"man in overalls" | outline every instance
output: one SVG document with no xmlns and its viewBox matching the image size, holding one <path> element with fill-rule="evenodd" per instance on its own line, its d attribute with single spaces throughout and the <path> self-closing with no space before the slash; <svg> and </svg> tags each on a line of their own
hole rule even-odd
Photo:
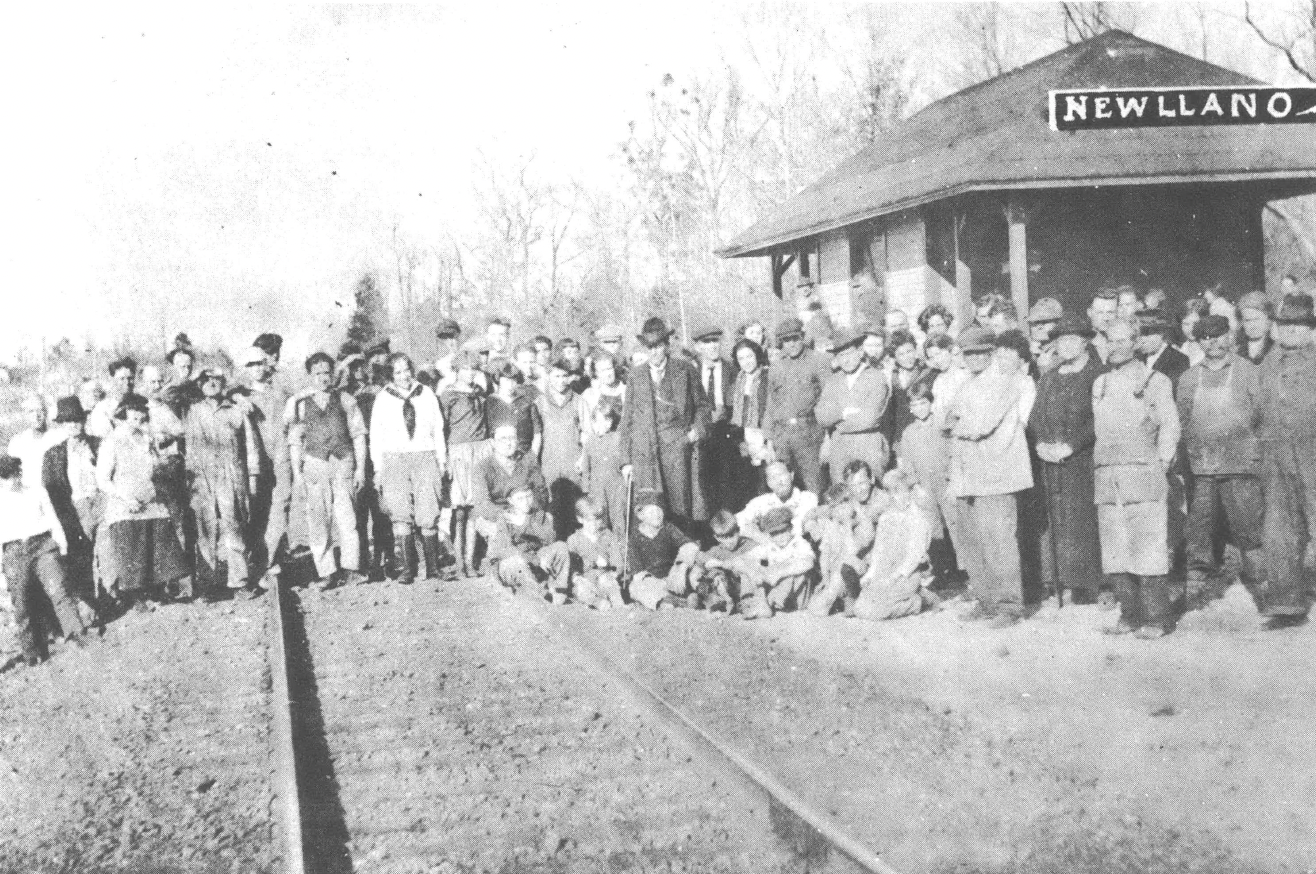
<svg viewBox="0 0 1316 874">
<path fill-rule="evenodd" d="M 1126 320 L 1114 320 L 1106 330 L 1108 371 L 1097 378 L 1092 388 L 1096 441 L 1094 451 L 1094 485 L 1103 568 L 1119 599 L 1122 615 L 1111 633 L 1134 633 L 1142 639 L 1156 639 L 1166 634 L 1169 615 L 1167 528 L 1167 470 L 1174 458 L 1181 430 L 1170 379 L 1133 357 L 1138 329 Z"/>
<path fill-rule="evenodd" d="M 1261 610 L 1268 618 L 1267 629 L 1276 630 L 1305 624 L 1309 607 L 1305 575 L 1316 566 L 1316 537 L 1312 536 L 1316 521 L 1316 349 L 1311 343 L 1316 322 L 1312 299 L 1304 294 L 1287 295 L 1275 317 L 1277 348 L 1271 351 L 1260 366 L 1260 394 L 1263 491 L 1266 503 L 1264 529 L 1266 576 Z"/>
<path fill-rule="evenodd" d="M 1188 582 L 1190 595 L 1218 571 L 1215 556 L 1215 533 L 1223 520 L 1227 528 L 1229 540 L 1239 549 L 1241 557 L 1240 577 L 1245 586 L 1255 593 L 1261 557 L 1263 501 L 1260 480 L 1260 445 L 1257 438 L 1259 385 L 1257 366 L 1234 353 L 1229 321 L 1223 316 L 1207 315 L 1198 321 L 1194 334 L 1206 357 L 1181 377 L 1177 391 L 1177 401 L 1194 485 L 1187 523 Z"/>
</svg>

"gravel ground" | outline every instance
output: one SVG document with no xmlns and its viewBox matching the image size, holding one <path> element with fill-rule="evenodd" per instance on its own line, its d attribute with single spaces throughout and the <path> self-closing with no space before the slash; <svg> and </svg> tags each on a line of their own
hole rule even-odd
<svg viewBox="0 0 1316 874">
<path fill-rule="evenodd" d="M 804 869 L 771 833 L 765 804 L 720 781 L 620 698 L 617 690 L 579 663 L 579 653 L 552 638 L 516 600 L 485 583 L 423 584 L 412 587 L 384 584 L 300 594 L 327 740 L 344 820 L 351 870 L 358 872 L 613 872 L 624 871 L 783 872 Z"/>
<path fill-rule="evenodd" d="M 104 638 L 90 641 L 85 650 L 56 651 L 50 662 L 36 668 L 14 668 L 0 674 L 0 872 L 171 872 L 204 874 L 270 872 L 276 870 L 270 812 L 269 698 L 264 643 L 266 604 L 259 601 L 239 604 L 168 606 L 149 614 L 131 613 L 108 626 Z"/>
<path fill-rule="evenodd" d="M 1245 592 L 1235 586 L 1225 598 L 1185 617 L 1176 633 L 1156 643 L 1100 635 L 1115 614 L 1094 608 L 1045 609 L 1028 622 L 1001 632 L 957 621 L 953 608 L 887 624 L 789 614 L 756 624 L 692 611 L 598 613 L 563 607 L 575 627 L 611 648 L 614 657 L 722 738 L 739 746 L 815 804 L 829 810 L 846 829 L 901 871 L 1158 874 L 1162 872 L 1296 872 L 1316 869 L 1316 841 L 1311 814 L 1316 797 L 1316 758 L 1310 714 L 1316 699 L 1316 679 L 1310 669 L 1313 630 L 1263 633 Z"/>
</svg>

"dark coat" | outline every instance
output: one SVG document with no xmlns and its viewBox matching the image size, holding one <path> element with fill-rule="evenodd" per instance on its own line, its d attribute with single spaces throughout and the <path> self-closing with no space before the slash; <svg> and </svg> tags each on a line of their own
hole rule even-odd
<svg viewBox="0 0 1316 874">
<path fill-rule="evenodd" d="M 1269 353 L 1273 345 L 1273 341 L 1269 335 L 1265 336 L 1262 340 L 1262 344 L 1259 353 L 1254 356 L 1248 354 L 1249 341 L 1245 335 L 1240 332 L 1236 344 L 1236 350 L 1239 356 L 1244 358 L 1250 361 L 1254 364 L 1260 364 L 1266 357 Z"/>
<path fill-rule="evenodd" d="M 699 440 L 708 432 L 710 408 L 700 382 L 698 370 L 680 355 L 669 355 L 657 398 L 649 366 L 641 366 L 630 373 L 625 406 L 619 428 L 622 461 L 633 466 L 634 487 L 637 493 L 647 490 L 663 493 L 668 510 L 677 517 L 700 520 L 708 516 L 694 473 L 693 447 L 687 435 L 693 430 Z"/>
<path fill-rule="evenodd" d="M 1177 386 L 1179 379 L 1190 366 L 1189 357 L 1179 350 L 1167 345 L 1153 366 L 1153 370 L 1164 374 L 1170 379 L 1172 386 Z"/>
</svg>

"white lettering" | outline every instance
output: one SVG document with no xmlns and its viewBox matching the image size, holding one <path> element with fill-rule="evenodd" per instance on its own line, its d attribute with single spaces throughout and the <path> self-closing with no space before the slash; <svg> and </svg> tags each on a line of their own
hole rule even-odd
<svg viewBox="0 0 1316 874">
<path fill-rule="evenodd" d="M 1208 113 L 1213 112 L 1219 116 L 1224 116 L 1224 111 L 1215 92 L 1210 92 L 1205 104 L 1201 110 L 1201 114 L 1204 116 Z"/>
<path fill-rule="evenodd" d="M 1292 110 L 1293 103 L 1291 98 L 1286 92 L 1280 91 L 1272 95 L 1267 104 L 1267 113 L 1273 118 L 1283 118 L 1289 115 Z M 1276 102 L 1282 100 L 1283 102 L 1283 111 L 1279 110 Z"/>
<path fill-rule="evenodd" d="M 1250 118 L 1255 118 L 1257 110 L 1257 97 L 1255 93 L 1249 94 L 1232 93 L 1231 96 L 1231 107 L 1230 116 L 1236 118 L 1240 116 L 1240 107 L 1246 110 Z"/>
<path fill-rule="evenodd" d="M 1196 112 L 1189 109 L 1186 100 L 1186 95 L 1180 92 L 1179 97 L 1179 114 L 1183 117 L 1190 117 L 1196 115 Z"/>
<path fill-rule="evenodd" d="M 1176 112 L 1172 109 L 1167 109 L 1165 102 L 1165 95 L 1158 95 L 1158 113 L 1161 118 L 1176 118 Z"/>
<path fill-rule="evenodd" d="M 1117 104 L 1121 118 L 1127 118 L 1131 114 L 1136 117 L 1141 118 L 1146 108 L 1148 100 L 1147 95 L 1140 98 L 1124 98 L 1117 95 L 1115 99 Z"/>
<path fill-rule="evenodd" d="M 1081 95 L 1077 96 L 1071 95 L 1066 95 L 1066 112 L 1064 120 L 1067 122 L 1071 122 L 1077 119 L 1086 120 L 1087 116 L 1087 95 Z"/>
<path fill-rule="evenodd" d="M 1099 119 L 1108 119 L 1113 117 L 1109 107 L 1111 98 L 1106 96 L 1094 97 L 1094 118 Z"/>
</svg>

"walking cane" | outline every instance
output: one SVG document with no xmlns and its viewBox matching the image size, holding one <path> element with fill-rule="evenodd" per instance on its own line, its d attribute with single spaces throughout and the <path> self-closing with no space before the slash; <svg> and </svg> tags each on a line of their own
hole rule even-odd
<svg viewBox="0 0 1316 874">
<path fill-rule="evenodd" d="M 1055 522 L 1050 489 L 1044 460 L 1042 469 L 1043 479 L 1042 495 L 1046 510 L 1048 525 L 1047 532 L 1052 560 L 1052 568 L 1058 609 L 1062 609 L 1064 605 L 1063 587 L 1059 570 Z"/>
<path fill-rule="evenodd" d="M 629 576 L 629 531 L 631 523 L 634 483 L 633 476 L 626 476 L 626 488 L 625 517 L 623 521 L 623 543 L 622 548 L 623 556 L 622 577 L 623 581 Z"/>
</svg>

